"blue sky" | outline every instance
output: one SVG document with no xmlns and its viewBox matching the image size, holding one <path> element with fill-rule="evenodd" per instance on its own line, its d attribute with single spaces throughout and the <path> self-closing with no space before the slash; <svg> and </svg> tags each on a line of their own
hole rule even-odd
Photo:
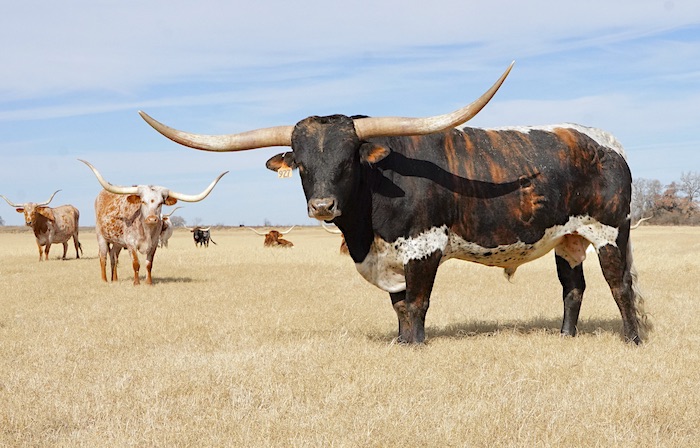
<svg viewBox="0 0 700 448">
<path fill-rule="evenodd" d="M 278 125 L 292 125 L 308 115 L 345 114 L 424 116 L 448 112 L 476 99 L 515 59 L 515 68 L 492 102 L 468 124 L 487 127 L 572 122 L 609 130 L 624 144 L 634 176 L 672 182 L 684 171 L 700 171 L 700 4 L 695 0 L 492 1 L 488 2 L 435 0 L 428 2 L 365 0 L 343 3 L 304 0 L 247 2 L 227 1 L 24 1 L 7 6 L 0 18 L 2 69 L 0 73 L 0 192 L 15 202 L 44 201 L 57 189 L 62 189 L 51 205 L 71 203 L 81 210 L 81 225 L 94 225 L 94 200 L 101 187 L 79 158 L 92 162 L 112 184 L 158 184 L 187 194 L 202 191 L 221 171 L 230 170 L 206 200 L 176 211 L 189 222 L 209 225 L 316 224 L 308 216 L 297 172 L 292 179 L 279 180 L 263 163 L 283 147 L 227 154 L 213 154 L 186 149 L 160 136 L 139 118 L 138 109 L 173 127 L 197 133 L 231 133 Z M 8 225 L 23 225 L 23 217 L 2 201 L 0 215 Z"/>
</svg>

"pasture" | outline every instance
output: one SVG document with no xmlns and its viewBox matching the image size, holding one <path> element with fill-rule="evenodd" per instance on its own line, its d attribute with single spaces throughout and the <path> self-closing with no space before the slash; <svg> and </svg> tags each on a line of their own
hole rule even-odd
<svg viewBox="0 0 700 448">
<path fill-rule="evenodd" d="M 576 338 L 559 338 L 563 304 L 552 253 L 519 269 L 512 282 L 506 281 L 501 270 L 453 260 L 439 270 L 426 323 L 427 344 L 420 346 L 395 345 L 397 322 L 388 295 L 362 280 L 349 257 L 338 254 L 340 237 L 318 228 L 297 228 L 286 237 L 295 243 L 294 249 L 263 248 L 263 239 L 246 229 L 211 229 L 217 245 L 197 249 L 188 230 L 176 229 L 168 248 L 157 249 L 153 271 L 154 286 L 133 286 L 129 255 L 122 252 L 118 283 L 101 282 L 94 230 L 80 229 L 85 258 L 61 261 L 55 246 L 48 262 L 38 262 L 33 235 L 26 231 L 0 231 L 0 446 L 178 446 L 381 447 L 404 446 L 464 447 L 639 446 L 693 446 L 700 436 L 700 347 L 699 310 L 700 228 L 641 227 L 633 232 L 636 265 L 655 329 L 646 345 L 635 347 L 621 341 L 619 313 L 593 254 L 585 263 L 587 285 Z"/>
</svg>

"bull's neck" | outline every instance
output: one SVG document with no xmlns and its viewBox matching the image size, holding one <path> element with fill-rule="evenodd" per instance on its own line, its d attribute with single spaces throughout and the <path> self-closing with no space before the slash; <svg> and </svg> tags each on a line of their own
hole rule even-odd
<svg viewBox="0 0 700 448">
<path fill-rule="evenodd" d="M 31 226 L 36 237 L 38 237 L 41 235 L 46 234 L 49 229 L 50 220 L 42 215 L 38 213 L 36 213 L 34 221 Z"/>
<path fill-rule="evenodd" d="M 355 262 L 359 263 L 363 261 L 370 250 L 374 237 L 371 212 L 372 208 L 372 197 L 369 182 L 370 169 L 364 166 L 356 189 L 350 201 L 344 208 L 341 215 L 332 221 L 342 232 L 348 247 L 350 255 Z"/>
<path fill-rule="evenodd" d="M 157 243 L 162 229 L 162 221 L 159 217 L 156 224 L 152 226 L 147 225 L 145 222 L 145 217 L 139 220 L 142 233 L 143 237 L 143 244 L 139 244 L 139 249 L 142 253 L 146 253 L 150 248 L 157 247 Z"/>
</svg>

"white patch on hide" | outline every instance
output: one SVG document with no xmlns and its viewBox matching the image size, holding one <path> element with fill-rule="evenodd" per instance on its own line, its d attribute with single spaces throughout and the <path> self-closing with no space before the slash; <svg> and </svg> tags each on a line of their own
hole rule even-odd
<svg viewBox="0 0 700 448">
<path fill-rule="evenodd" d="M 399 238 L 393 243 L 388 243 L 376 235 L 368 254 L 361 263 L 356 263 L 357 270 L 367 281 L 388 292 L 399 292 L 406 289 L 404 273 L 404 266 L 408 261 L 416 259 L 423 259 L 438 250 L 444 251 L 448 241 L 448 231 L 446 225 L 438 228 L 432 228 L 413 238 Z"/>
<path fill-rule="evenodd" d="M 616 245 L 618 229 L 600 223 L 594 219 L 587 216 L 570 217 L 568 223 L 546 229 L 543 238 L 532 244 L 521 242 L 491 248 L 487 248 L 466 240 L 448 230 L 447 226 L 434 227 L 413 238 L 399 238 L 392 244 L 376 236 L 368 254 L 361 263 L 356 263 L 357 270 L 366 280 L 383 290 L 391 293 L 405 290 L 406 284 L 404 273 L 404 266 L 409 260 L 422 259 L 439 250 L 443 252 L 441 263 L 451 258 L 455 258 L 490 266 L 503 267 L 508 277 L 512 276 L 519 266 L 542 256 L 556 248 L 558 253 L 562 253 L 573 268 L 585 259 L 585 248 L 589 242 L 597 249 L 608 244 Z M 576 236 L 577 238 L 564 239 L 568 236 Z"/>
</svg>

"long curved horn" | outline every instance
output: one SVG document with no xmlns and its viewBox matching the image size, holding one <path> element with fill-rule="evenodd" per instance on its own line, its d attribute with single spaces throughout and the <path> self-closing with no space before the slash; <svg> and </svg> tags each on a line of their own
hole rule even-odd
<svg viewBox="0 0 700 448">
<path fill-rule="evenodd" d="M 49 204 L 57 193 L 62 190 L 59 189 L 54 192 L 48 200 L 42 203 L 38 203 L 37 206 L 45 206 Z"/>
<path fill-rule="evenodd" d="M 325 230 L 330 233 L 333 234 L 342 234 L 342 232 L 338 229 L 337 228 L 335 229 L 329 227 L 325 222 L 326 221 L 321 221 L 321 224 L 324 229 Z"/>
<path fill-rule="evenodd" d="M 466 106 L 450 113 L 436 116 L 421 118 L 386 117 L 356 119 L 354 123 L 357 135 L 361 140 L 380 136 L 384 137 L 406 135 L 422 135 L 440 131 L 463 124 L 472 118 L 488 103 L 498 90 L 514 66 L 514 60 L 497 81 L 477 100 Z"/>
<path fill-rule="evenodd" d="M 188 195 L 180 193 L 170 190 L 169 195 L 174 198 L 186 202 L 197 202 L 202 200 L 207 197 L 214 187 L 223 176 L 230 171 L 225 171 L 216 178 L 205 190 L 200 193 L 196 195 Z"/>
<path fill-rule="evenodd" d="M 381 136 L 418 135 L 436 132 L 464 123 L 476 115 L 492 98 L 510 72 L 515 62 L 513 61 L 508 68 L 492 87 L 478 99 L 469 105 L 451 113 L 432 117 L 419 118 L 383 117 L 358 119 L 354 121 L 357 134 L 362 139 Z M 149 116 L 144 111 L 138 111 L 142 118 L 156 130 L 166 137 L 185 146 L 208 151 L 218 151 L 225 152 L 246 150 L 274 146 L 291 146 L 291 137 L 294 126 L 283 126 L 264 128 L 236 134 L 216 135 L 193 134 L 177 130 L 161 123 Z"/>
<path fill-rule="evenodd" d="M 15 204 L 13 203 L 3 195 L 0 195 L 11 207 L 19 208 L 25 206 L 22 204 Z"/>
<path fill-rule="evenodd" d="M 281 232 L 279 233 L 283 235 L 284 235 L 288 233 L 295 227 L 297 226 L 295 225 L 292 226 L 292 227 L 285 231 Z"/>
<path fill-rule="evenodd" d="M 281 126 L 264 128 L 237 134 L 219 135 L 212 135 L 194 134 L 174 129 L 157 121 L 142 111 L 139 111 L 140 116 L 157 131 L 166 137 L 185 146 L 208 151 L 237 151 L 276 146 L 291 146 L 291 137 L 294 126 Z"/>
<path fill-rule="evenodd" d="M 134 186 L 128 187 L 114 185 L 106 181 L 94 166 L 93 166 L 88 162 L 81 159 L 77 159 L 87 165 L 93 172 L 97 179 L 104 189 L 110 192 L 117 194 L 138 194 L 138 188 Z"/>
<path fill-rule="evenodd" d="M 259 232 L 255 229 L 248 227 L 246 227 L 250 230 L 261 236 L 265 236 L 267 234 Z"/>
<path fill-rule="evenodd" d="M 165 217 L 169 218 L 177 209 L 184 208 L 179 206 L 170 211 L 170 213 L 163 215 L 164 219 Z"/>
<path fill-rule="evenodd" d="M 630 230 L 638 228 L 640 224 L 644 221 L 648 220 L 652 218 L 652 216 L 648 216 L 650 217 L 644 217 L 639 219 L 638 222 L 630 227 Z"/>
</svg>

